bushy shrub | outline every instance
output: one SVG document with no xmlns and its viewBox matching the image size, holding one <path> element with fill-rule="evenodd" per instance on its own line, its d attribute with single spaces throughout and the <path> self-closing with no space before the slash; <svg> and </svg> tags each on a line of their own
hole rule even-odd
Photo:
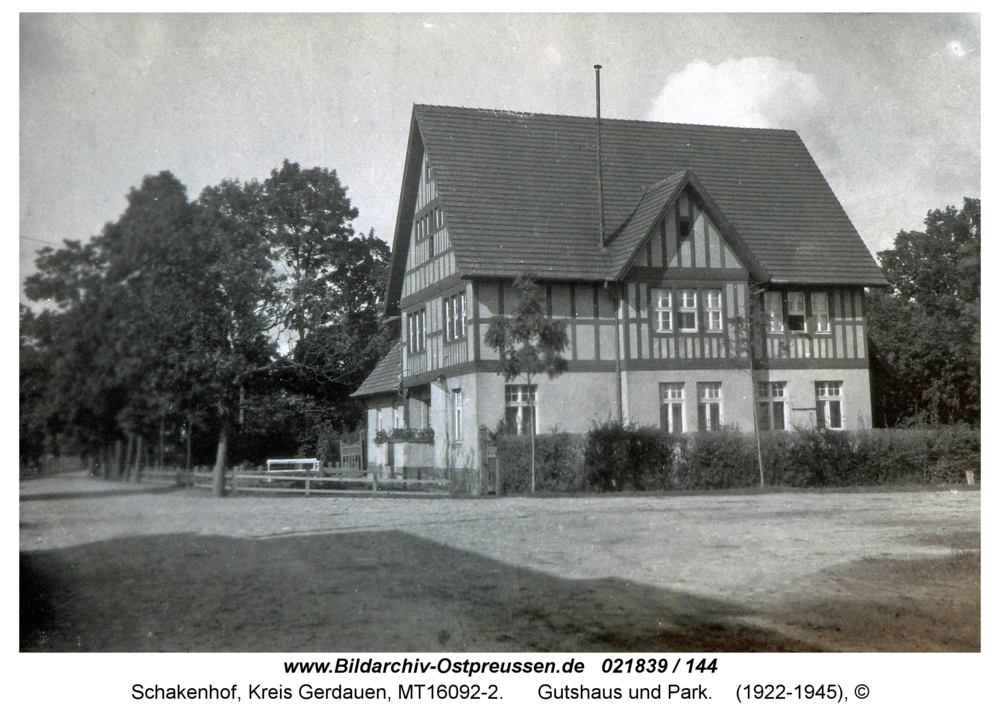
<svg viewBox="0 0 1000 718">
<path fill-rule="evenodd" d="M 731 430 L 675 437 L 655 428 L 608 422 L 594 425 L 588 434 L 551 433 L 536 437 L 536 488 L 540 491 L 558 492 L 686 489 L 691 490 L 753 487 L 761 483 L 754 435 Z M 978 428 L 963 426 L 873 430 L 854 432 L 806 429 L 761 433 L 762 460 L 766 485 L 807 488 L 922 483 L 965 483 L 965 472 L 971 470 L 980 475 L 980 433 Z M 530 489 L 530 437 L 497 436 L 498 453 L 502 467 L 504 493 L 527 493 Z"/>
<path fill-rule="evenodd" d="M 572 492 L 586 490 L 584 460 L 585 435 L 562 432 L 553 432 L 535 436 L 536 491 L 549 492 Z M 502 473 L 502 493 L 507 494 L 518 494 L 531 492 L 531 459 L 530 436 L 521 436 L 497 434 L 495 439 Z"/>
<path fill-rule="evenodd" d="M 654 428 L 609 422 L 595 424 L 587 434 L 585 457 L 586 485 L 598 491 L 649 490 L 669 488 L 676 441 L 672 436 Z"/>
<path fill-rule="evenodd" d="M 738 488 L 759 485 L 759 473 L 754 435 L 743 434 L 731 428 L 723 431 L 697 434 L 679 445 L 681 449 L 675 466 L 674 485 L 678 488 L 689 489 Z"/>
</svg>

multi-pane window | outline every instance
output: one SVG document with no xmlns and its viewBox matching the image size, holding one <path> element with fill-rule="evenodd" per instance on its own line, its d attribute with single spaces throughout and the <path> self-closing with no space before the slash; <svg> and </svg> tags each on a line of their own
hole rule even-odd
<svg viewBox="0 0 1000 718">
<path fill-rule="evenodd" d="M 810 300 L 814 329 L 818 333 L 829 333 L 830 329 L 830 322 L 828 296 L 827 292 L 814 292 L 810 294 Z"/>
<path fill-rule="evenodd" d="M 465 338 L 467 334 L 466 323 L 466 294 L 463 292 L 444 299 L 444 309 L 445 337 L 446 341 L 453 341 L 459 339 Z"/>
<path fill-rule="evenodd" d="M 710 289 L 704 291 L 707 331 L 714 332 L 722 331 L 722 293 L 720 289 Z"/>
<path fill-rule="evenodd" d="M 684 430 L 684 383 L 660 383 L 660 425 L 663 430 L 672 434 L 681 434 Z"/>
<path fill-rule="evenodd" d="M 782 302 L 782 297 L 781 292 L 764 292 L 765 313 L 768 323 L 768 331 L 772 333 L 782 333 L 784 329 Z"/>
<path fill-rule="evenodd" d="M 411 354 L 423 352 L 426 346 L 426 309 L 421 309 L 407 314 L 408 344 L 408 349 Z"/>
<path fill-rule="evenodd" d="M 786 429 L 786 382 L 758 382 L 758 417 L 760 429 L 766 431 L 770 430 L 779 431 Z"/>
<path fill-rule="evenodd" d="M 505 387 L 505 422 L 508 433 L 520 435 L 525 435 L 532 431 L 536 423 L 536 387 L 525 385 L 510 385 Z"/>
<path fill-rule="evenodd" d="M 655 332 L 665 333 L 673 331 L 672 295 L 670 289 L 653 289 L 653 307 L 656 325 Z"/>
<path fill-rule="evenodd" d="M 698 326 L 697 319 L 697 298 L 698 294 L 696 289 L 680 289 L 679 294 L 678 320 L 680 331 L 689 332 L 697 331 Z"/>
<path fill-rule="evenodd" d="M 452 389 L 452 442 L 459 442 L 463 440 L 463 398 L 461 388 Z"/>
<path fill-rule="evenodd" d="M 806 317 L 805 294 L 804 292 L 793 291 L 795 292 L 788 292 L 788 327 L 790 331 L 797 332 L 802 332 L 806 331 Z"/>
<path fill-rule="evenodd" d="M 697 386 L 698 392 L 698 429 L 701 432 L 721 430 L 722 400 L 721 382 L 699 382 Z"/>
<path fill-rule="evenodd" d="M 843 429 L 842 414 L 842 381 L 818 381 L 815 383 L 816 389 L 816 399 L 817 427 L 821 429 Z"/>
</svg>

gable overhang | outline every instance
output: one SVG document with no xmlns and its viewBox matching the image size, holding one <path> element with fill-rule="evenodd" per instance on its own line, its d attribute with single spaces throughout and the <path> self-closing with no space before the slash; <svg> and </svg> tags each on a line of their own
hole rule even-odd
<svg viewBox="0 0 1000 718">
<path fill-rule="evenodd" d="M 383 313 L 384 318 L 398 316 L 400 311 L 399 306 L 406 267 L 416 201 L 418 194 L 421 167 L 424 153 L 424 146 L 417 122 L 416 112 L 411 113 L 411 121 L 395 227 L 390 264 L 389 278 L 386 289 Z"/>
<path fill-rule="evenodd" d="M 685 191 L 690 189 L 701 204 L 708 216 L 723 234 L 723 238 L 729 243 L 733 251 L 748 270 L 753 281 L 760 283 L 767 283 L 773 281 L 762 265 L 754 256 L 736 228 L 729 220 L 701 182 L 691 168 L 684 170 L 679 181 L 664 201 L 653 219 L 643 231 L 643 238 L 632 251 L 628 258 L 608 280 L 620 283 L 634 263 L 639 253 L 649 240 L 649 235 L 663 220 L 668 211 Z M 619 234 L 634 216 L 634 212 L 615 234 Z M 645 196 L 636 205 L 637 210 Z"/>
</svg>

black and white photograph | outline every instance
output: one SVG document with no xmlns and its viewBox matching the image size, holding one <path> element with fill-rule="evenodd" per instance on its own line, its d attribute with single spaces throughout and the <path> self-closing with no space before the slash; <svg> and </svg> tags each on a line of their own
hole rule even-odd
<svg viewBox="0 0 1000 718">
<path fill-rule="evenodd" d="M 594 654 L 584 677 L 537 679 L 520 707 L 601 699 L 646 706 L 708 698 L 729 654 L 952 654 L 981 652 L 980 373 L 981 19 L 979 14 L 412 13 L 21 13 L 19 26 L 19 653 L 319 654 L 348 668 L 304 697 L 297 676 L 270 674 L 277 697 L 411 701 L 413 676 L 351 687 L 354 667 L 421 655 L 438 680 L 473 654 L 515 664 L 527 654 L 557 654 L 557 673 Z M 138 707 L 187 688 L 128 678 L 128 701 Z M 753 702 L 768 691 L 730 675 L 713 700 Z M 245 682 L 206 696 L 221 701 L 266 699 Z M 649 675 L 647 694 L 612 681 L 621 669 Z M 486 700 L 505 697 L 502 677 L 478 677 Z M 843 684 L 856 709 L 870 689 Z M 786 685 L 790 700 L 816 688 Z M 223 680 L 206 672 L 194 691 Z"/>
</svg>

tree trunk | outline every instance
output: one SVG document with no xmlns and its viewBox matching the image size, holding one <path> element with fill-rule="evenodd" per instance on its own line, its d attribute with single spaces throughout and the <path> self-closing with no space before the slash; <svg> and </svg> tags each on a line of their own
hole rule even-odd
<svg viewBox="0 0 1000 718">
<path fill-rule="evenodd" d="M 140 483 L 142 478 L 142 474 L 145 460 L 146 448 L 143 435 L 139 434 L 136 438 L 136 450 L 134 472 L 134 483 Z"/>
<path fill-rule="evenodd" d="M 117 481 L 121 479 L 122 443 L 120 439 L 116 439 L 114 443 L 113 462 L 111 466 L 111 479 Z"/>
<path fill-rule="evenodd" d="M 131 431 L 128 435 L 128 439 L 125 457 L 124 468 L 124 480 L 128 483 L 132 483 L 132 471 L 131 471 L 133 460 L 135 444 L 135 436 Z"/>
<path fill-rule="evenodd" d="M 228 442 L 228 424 L 227 417 L 224 415 L 221 422 L 218 441 L 216 462 L 213 472 L 213 495 L 218 498 L 225 496 L 225 472 Z"/>
<path fill-rule="evenodd" d="M 531 460 L 531 493 L 535 493 L 535 433 L 536 429 L 535 424 L 535 411 L 534 400 L 532 397 L 530 379 L 529 380 L 528 388 L 529 404 L 529 422 L 530 438 Z"/>
<path fill-rule="evenodd" d="M 159 432 L 159 438 L 158 453 L 156 465 L 158 469 L 162 470 L 163 468 L 165 445 L 165 423 L 164 418 L 161 417 Z"/>
<path fill-rule="evenodd" d="M 186 471 L 190 472 L 192 468 L 192 435 L 193 427 L 189 416 L 188 418 L 186 432 Z"/>
</svg>

